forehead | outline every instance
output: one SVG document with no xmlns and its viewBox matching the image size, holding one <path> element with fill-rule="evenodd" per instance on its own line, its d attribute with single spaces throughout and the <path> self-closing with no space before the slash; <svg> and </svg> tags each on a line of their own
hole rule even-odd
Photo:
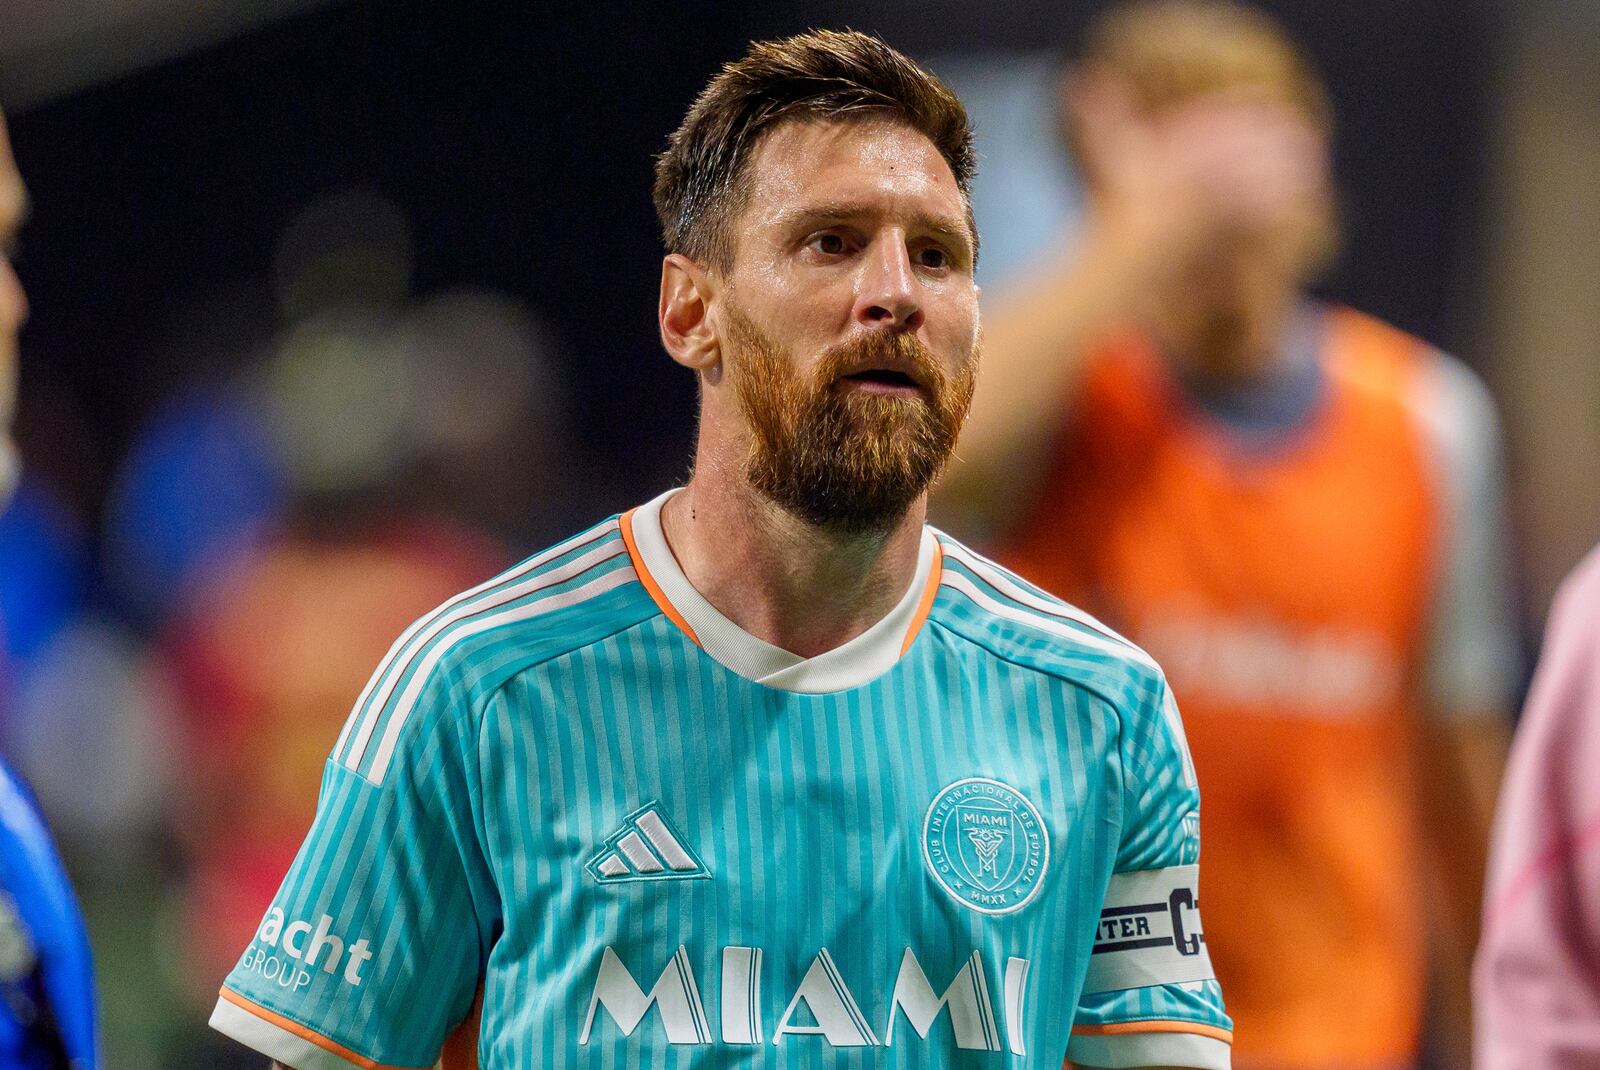
<svg viewBox="0 0 1600 1070">
<path fill-rule="evenodd" d="M 861 203 L 885 212 L 903 211 L 961 219 L 966 215 L 965 201 L 949 165 L 929 138 L 906 125 L 886 118 L 783 122 L 764 137 L 750 163 L 746 223 L 760 224 L 810 203 Z"/>
</svg>

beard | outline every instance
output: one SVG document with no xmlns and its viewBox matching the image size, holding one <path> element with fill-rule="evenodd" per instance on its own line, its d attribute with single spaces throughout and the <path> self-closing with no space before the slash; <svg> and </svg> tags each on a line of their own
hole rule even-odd
<svg viewBox="0 0 1600 1070">
<path fill-rule="evenodd" d="M 976 379 L 977 350 L 968 353 L 953 372 L 946 372 L 921 341 L 904 332 L 876 331 L 825 351 L 812 368 L 800 371 L 789 353 L 736 310 L 729 321 L 735 353 L 728 370 L 751 431 L 745 474 L 754 488 L 771 501 L 815 527 L 848 535 L 882 534 L 892 529 L 933 482 L 951 455 L 970 406 Z M 915 396 L 875 393 L 849 386 L 842 377 L 865 366 L 904 369 L 921 387 Z"/>
</svg>

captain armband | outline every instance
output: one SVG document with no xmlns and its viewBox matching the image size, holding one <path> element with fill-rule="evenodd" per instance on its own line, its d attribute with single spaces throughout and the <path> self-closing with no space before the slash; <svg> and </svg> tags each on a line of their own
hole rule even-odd
<svg viewBox="0 0 1600 1070">
<path fill-rule="evenodd" d="M 1085 995 L 1147 987 L 1213 980 L 1215 976 L 1205 941 L 1199 911 L 1198 864 L 1112 875 L 1101 912 L 1084 988 Z"/>
</svg>

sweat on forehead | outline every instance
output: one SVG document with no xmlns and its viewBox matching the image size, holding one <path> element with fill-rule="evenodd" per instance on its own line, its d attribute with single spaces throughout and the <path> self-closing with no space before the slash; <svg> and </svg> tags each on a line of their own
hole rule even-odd
<svg viewBox="0 0 1600 1070">
<path fill-rule="evenodd" d="M 729 221 L 741 206 L 751 160 L 767 135 L 780 124 L 799 119 L 845 121 L 869 118 L 897 120 L 926 137 L 943 157 L 965 199 L 975 168 L 971 131 L 964 107 L 937 77 L 874 37 L 854 32 L 815 31 L 782 40 L 755 43 L 744 57 L 722 68 L 697 98 L 656 163 L 654 201 L 667 249 L 724 268 L 730 265 Z"/>
<path fill-rule="evenodd" d="M 972 255 L 975 241 L 970 206 L 942 157 L 923 135 L 897 122 L 861 120 L 853 122 L 788 122 L 767 132 L 726 204 L 730 252 L 740 247 L 752 228 L 773 224 L 784 230 L 819 228 L 846 223 L 874 226 L 892 218 L 918 232 L 937 234 Z"/>
</svg>

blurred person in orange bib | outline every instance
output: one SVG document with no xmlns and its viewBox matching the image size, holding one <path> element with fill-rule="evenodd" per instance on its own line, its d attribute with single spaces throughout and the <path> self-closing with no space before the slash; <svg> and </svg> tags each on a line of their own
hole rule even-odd
<svg viewBox="0 0 1600 1070">
<path fill-rule="evenodd" d="M 1328 100 L 1308 61 L 1269 18 L 1229 2 L 1147 0 L 1115 8 L 1098 22 L 1060 85 L 1064 131 L 1089 191 L 1083 233 L 986 311 L 986 371 L 942 498 L 947 523 L 991 534 L 1002 562 L 1119 627 L 1166 666 L 1188 728 L 1203 795 L 1208 943 L 1237 1024 L 1236 1067 L 1359 1070 L 1413 1066 L 1421 1043 L 1431 938 L 1436 936 L 1446 1039 L 1467 1036 L 1464 998 L 1483 842 L 1501 761 L 1515 659 L 1499 519 L 1498 434 L 1488 394 L 1467 369 L 1425 343 L 1350 309 L 1313 302 L 1304 289 L 1336 247 Z"/>
</svg>

